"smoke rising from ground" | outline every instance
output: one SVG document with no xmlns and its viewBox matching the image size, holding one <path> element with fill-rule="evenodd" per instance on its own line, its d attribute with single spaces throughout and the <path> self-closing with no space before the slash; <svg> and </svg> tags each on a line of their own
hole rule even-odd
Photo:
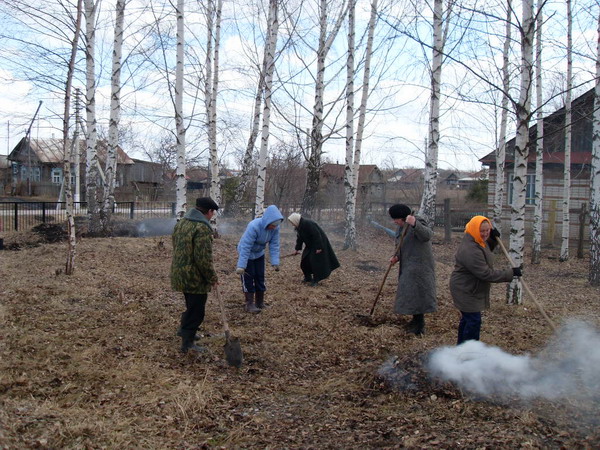
<svg viewBox="0 0 600 450">
<path fill-rule="evenodd" d="M 468 341 L 459 346 L 441 348 L 432 352 L 427 363 L 427 369 L 434 378 L 452 382 L 465 391 L 483 396 L 518 397 L 522 399 L 577 400 L 587 403 L 600 404 L 600 333 L 590 325 L 581 321 L 571 321 L 561 328 L 546 347 L 536 355 L 511 355 L 496 347 L 489 346 L 479 341 Z"/>
</svg>

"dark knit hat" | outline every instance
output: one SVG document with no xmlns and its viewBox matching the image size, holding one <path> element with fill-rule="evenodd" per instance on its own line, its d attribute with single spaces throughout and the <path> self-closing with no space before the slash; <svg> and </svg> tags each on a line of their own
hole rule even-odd
<svg viewBox="0 0 600 450">
<path fill-rule="evenodd" d="M 217 204 L 212 198 L 208 197 L 201 197 L 196 199 L 196 207 L 207 211 L 210 210 L 217 210 L 220 208 Z"/>
<path fill-rule="evenodd" d="M 411 214 L 411 209 L 407 205 L 401 204 L 395 204 L 390 207 L 388 212 L 392 219 L 406 219 L 407 216 Z"/>
</svg>

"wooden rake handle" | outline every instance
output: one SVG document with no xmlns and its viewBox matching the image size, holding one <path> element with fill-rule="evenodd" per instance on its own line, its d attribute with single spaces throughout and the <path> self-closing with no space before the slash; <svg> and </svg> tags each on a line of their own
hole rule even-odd
<svg viewBox="0 0 600 450">
<path fill-rule="evenodd" d="M 374 312 L 377 303 L 388 275 L 393 265 L 391 261 L 383 278 L 376 296 L 370 311 L 369 315 L 372 316 Z M 410 226 L 408 223 L 405 223 L 398 245 L 396 246 L 394 255 L 397 255 L 402 246 L 404 238 Z"/>
<path fill-rule="evenodd" d="M 556 333 L 557 327 L 547 314 L 544 308 L 530 289 L 528 285 L 522 277 L 520 277 L 521 282 L 526 291 L 538 308 L 543 316 L 551 327 Z M 509 254 L 501 239 L 496 236 L 496 241 L 497 241 L 502 251 L 513 269 L 516 266 Z"/>
</svg>

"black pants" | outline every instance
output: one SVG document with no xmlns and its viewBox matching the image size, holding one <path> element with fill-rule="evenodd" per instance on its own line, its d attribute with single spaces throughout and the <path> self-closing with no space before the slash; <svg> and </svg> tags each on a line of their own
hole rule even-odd
<svg viewBox="0 0 600 450">
<path fill-rule="evenodd" d="M 464 342 L 468 340 L 480 340 L 481 318 L 481 312 L 465 312 L 461 311 L 461 318 L 459 323 L 457 345 L 459 345 Z"/>
<path fill-rule="evenodd" d="M 182 336 L 192 338 L 205 318 L 205 307 L 207 299 L 207 294 L 200 294 L 184 293 L 186 305 L 186 310 L 181 316 L 181 328 Z"/>
</svg>

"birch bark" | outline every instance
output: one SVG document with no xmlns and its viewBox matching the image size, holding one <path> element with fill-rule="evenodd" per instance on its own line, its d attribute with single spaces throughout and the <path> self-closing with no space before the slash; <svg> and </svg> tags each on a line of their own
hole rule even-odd
<svg viewBox="0 0 600 450">
<path fill-rule="evenodd" d="M 110 228 L 112 212 L 115 200 L 116 176 L 119 139 L 119 126 L 121 111 L 120 97 L 121 87 L 121 74 L 123 38 L 123 28 L 126 2 L 123 0 L 117 0 L 116 5 L 113 47 L 112 69 L 111 78 L 111 96 L 107 154 L 106 158 L 105 169 L 106 182 L 104 186 L 103 205 L 101 212 L 102 229 L 106 235 Z"/>
<path fill-rule="evenodd" d="M 266 45 L 265 57 L 264 107 L 263 114 L 263 122 L 261 140 L 261 145 L 259 153 L 255 207 L 255 215 L 258 216 L 262 215 L 264 211 L 264 199 L 266 176 L 266 164 L 268 149 L 269 131 L 271 110 L 273 77 L 275 65 L 275 54 L 277 46 L 277 41 L 279 24 L 278 19 L 278 0 L 270 0 L 269 5 L 268 25 L 269 33 Z"/>
<path fill-rule="evenodd" d="M 77 5 L 77 11 L 74 36 L 72 42 L 71 52 L 68 67 L 65 90 L 63 124 L 63 153 L 64 157 L 63 164 L 66 205 L 67 226 L 68 234 L 68 252 L 65 269 L 65 274 L 69 275 L 73 274 L 75 266 L 76 246 L 76 237 L 73 207 L 73 200 L 71 178 L 72 149 L 69 137 L 69 123 L 72 83 L 81 27 L 82 9 L 82 0 L 78 0 Z"/>
<path fill-rule="evenodd" d="M 186 211 L 186 130 L 183 118 L 183 89 L 184 67 L 184 0 L 177 0 L 176 10 L 177 22 L 177 37 L 175 87 L 175 111 L 176 133 L 177 160 L 176 177 L 176 212 L 177 220 L 181 219 Z"/>
<path fill-rule="evenodd" d="M 354 89 L 355 67 L 355 18 L 356 0 L 350 0 L 348 11 L 348 49 L 346 67 L 346 140 L 345 142 L 346 148 L 344 182 L 345 194 L 345 210 L 346 216 L 344 249 L 356 250 L 356 227 L 355 223 L 356 199 L 356 181 L 358 174 L 355 170 L 354 161 Z"/>
<path fill-rule="evenodd" d="M 521 41 L 521 74 L 519 99 L 516 105 L 517 126 L 515 142 L 514 172 L 513 183 L 513 201 L 511 207 L 511 216 L 510 255 L 517 266 L 522 265 L 524 249 L 524 228 L 528 153 L 529 127 L 533 65 L 533 43 L 534 33 L 533 0 L 522 0 Z M 514 278 L 507 288 L 507 301 L 511 304 L 522 304 L 522 286 L 519 278 Z"/>
<path fill-rule="evenodd" d="M 218 0 L 215 15 L 213 66 L 208 115 L 209 120 L 208 135 L 210 155 L 211 176 L 210 191 L 210 195 L 217 204 L 221 204 L 221 191 L 219 171 L 219 164 L 217 146 L 217 102 L 219 78 L 219 59 L 221 30 L 222 0 Z M 216 214 L 211 221 L 216 230 Z"/>
<path fill-rule="evenodd" d="M 596 76 L 594 105 L 592 155 L 591 168 L 590 209 L 590 254 L 589 281 L 592 286 L 600 286 L 600 13 L 598 17 L 597 37 Z"/>
<path fill-rule="evenodd" d="M 444 39 L 443 32 L 443 0 L 434 0 L 433 23 L 433 52 L 431 72 L 430 110 L 428 140 L 428 146 L 425 159 L 424 188 L 420 208 L 420 214 L 432 223 L 435 217 L 435 200 L 437 189 L 439 134 L 440 100 L 441 90 L 441 79 L 443 56 Z"/>
<path fill-rule="evenodd" d="M 319 42 L 317 50 L 317 66 L 315 80 L 315 89 L 312 125 L 310 133 L 309 156 L 307 163 L 307 179 L 305 192 L 302 203 L 302 212 L 309 217 L 313 214 L 316 203 L 320 179 L 324 138 L 323 134 L 324 118 L 324 102 L 325 80 L 326 58 L 341 27 L 348 8 L 344 0 L 341 12 L 328 36 L 328 0 L 320 0 L 319 7 Z"/>
<path fill-rule="evenodd" d="M 561 250 L 559 260 L 564 262 L 569 259 L 570 212 L 571 176 L 571 141 L 572 129 L 571 125 L 572 119 L 572 110 L 571 105 L 573 80 L 572 79 L 572 19 L 571 0 L 566 0 L 567 10 L 567 79 L 565 107 L 565 135 L 564 148 L 565 146 L 564 159 L 563 194 L 562 209 L 562 229 Z"/>
<path fill-rule="evenodd" d="M 507 11 L 505 31 L 505 39 L 503 47 L 503 56 L 502 79 L 503 87 L 501 107 L 501 115 L 499 137 L 495 158 L 497 171 L 495 184 L 494 205 L 492 219 L 495 227 L 502 231 L 502 215 L 506 182 L 505 168 L 506 156 L 506 141 L 509 101 L 510 78 L 509 65 L 510 43 L 512 39 L 511 32 L 512 0 L 507 0 Z"/>
<path fill-rule="evenodd" d="M 96 235 L 100 230 L 100 220 L 98 208 L 98 180 L 99 174 L 98 167 L 97 144 L 97 127 L 95 94 L 96 90 L 95 69 L 95 43 L 97 3 L 92 0 L 85 0 L 86 38 L 86 153 L 86 198 L 88 210 L 88 218 L 89 222 L 88 226 L 90 235 Z"/>
<path fill-rule="evenodd" d="M 537 137 L 535 145 L 536 153 L 535 178 L 535 202 L 533 226 L 533 237 L 531 263 L 535 264 L 540 264 L 541 260 L 541 250 L 543 219 L 543 158 L 544 136 L 543 103 L 542 84 L 543 80 L 542 75 L 542 33 L 543 17 L 542 4 L 540 4 L 537 11 L 536 48 L 536 79 L 537 133 Z"/>
</svg>

